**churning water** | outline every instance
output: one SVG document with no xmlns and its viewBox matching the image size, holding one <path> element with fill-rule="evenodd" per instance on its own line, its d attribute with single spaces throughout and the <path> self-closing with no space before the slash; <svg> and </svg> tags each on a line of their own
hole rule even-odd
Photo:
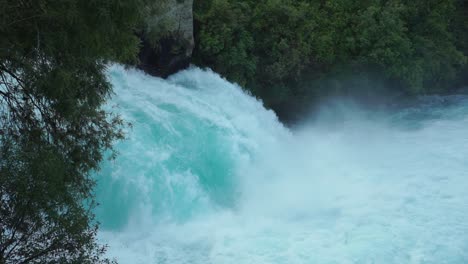
<svg viewBox="0 0 468 264">
<path fill-rule="evenodd" d="M 468 263 L 468 98 L 460 96 L 423 98 L 411 107 L 379 113 L 365 111 L 344 103 L 329 104 L 310 122 L 294 129 L 287 129 L 279 123 L 274 113 L 265 109 L 259 101 L 212 72 L 194 68 L 179 73 L 166 80 L 150 77 L 134 70 L 128 71 L 113 65 L 108 72 L 116 93 L 110 105 L 134 126 L 128 130 L 128 140 L 116 144 L 120 154 L 116 160 L 104 163 L 102 169 L 96 176 L 98 181 L 97 197 L 101 205 L 96 212 L 101 224 L 100 239 L 109 245 L 108 254 L 123 264 L 180 263 L 338 263 L 409 263 L 458 264 Z"/>
</svg>

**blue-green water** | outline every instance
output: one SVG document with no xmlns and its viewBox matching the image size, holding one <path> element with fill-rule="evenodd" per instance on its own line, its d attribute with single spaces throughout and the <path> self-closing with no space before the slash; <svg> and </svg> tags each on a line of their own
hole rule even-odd
<svg viewBox="0 0 468 264">
<path fill-rule="evenodd" d="M 346 103 L 328 104 L 314 120 L 292 129 L 287 129 L 280 124 L 273 112 L 265 110 L 260 102 L 214 73 L 194 68 L 179 73 L 167 80 L 147 76 L 137 71 L 126 71 L 118 66 L 112 66 L 108 73 L 116 93 L 109 106 L 133 125 L 127 132 L 128 139 L 116 145 L 120 154 L 116 160 L 104 162 L 102 169 L 96 176 L 98 180 L 97 198 L 101 204 L 96 213 L 101 224 L 100 239 L 109 245 L 108 254 L 123 263 L 393 263 L 468 263 L 468 98 L 461 96 L 422 98 L 410 108 L 379 113 L 365 111 Z"/>
</svg>

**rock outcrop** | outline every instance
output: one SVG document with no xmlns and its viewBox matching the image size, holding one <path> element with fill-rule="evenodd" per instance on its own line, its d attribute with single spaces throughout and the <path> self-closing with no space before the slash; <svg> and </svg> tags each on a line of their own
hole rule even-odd
<svg viewBox="0 0 468 264">
<path fill-rule="evenodd" d="M 159 3 L 154 8 L 158 10 L 147 20 L 147 27 L 140 36 L 142 43 L 142 47 L 139 54 L 140 63 L 139 68 L 152 75 L 161 77 L 165 77 L 187 67 L 191 61 L 191 57 L 194 46 L 193 23 L 193 0 L 166 0 L 162 4 L 160 0 L 155 0 Z"/>
</svg>

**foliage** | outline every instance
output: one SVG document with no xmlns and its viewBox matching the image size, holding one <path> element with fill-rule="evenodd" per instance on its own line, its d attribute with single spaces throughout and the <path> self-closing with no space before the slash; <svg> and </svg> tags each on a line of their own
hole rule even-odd
<svg viewBox="0 0 468 264">
<path fill-rule="evenodd" d="M 195 1 L 195 20 L 210 22 L 200 26 L 204 27 L 196 34 L 197 52 L 198 56 L 194 58 L 196 63 L 209 65 L 222 75 L 225 75 L 243 85 L 253 78 L 256 70 L 257 61 L 256 57 L 252 52 L 254 42 L 254 38 L 248 27 L 251 9 L 248 2 L 230 2 L 227 0 L 221 0 L 217 1 Z"/>
<path fill-rule="evenodd" d="M 457 48 L 462 51 L 464 55 L 468 57 L 468 1 L 464 0 L 458 0 L 455 7 L 456 8 L 456 12 L 455 16 L 451 25 L 451 32 L 455 32 L 453 34 L 455 38 Z M 468 86 L 468 62 L 459 72 L 462 74 L 458 74 L 457 79 L 457 85 L 462 86 Z"/>
<path fill-rule="evenodd" d="M 102 158 L 102 151 L 111 148 L 111 143 L 122 136 L 120 119 L 103 111 L 102 106 L 111 93 L 111 88 L 104 74 L 107 61 L 134 62 L 139 40 L 133 35 L 135 26 L 141 18 L 140 1 L 100 0 L 89 1 L 71 0 L 58 1 L 50 0 L 0 0 L 0 97 L 0 263 L 109 263 L 103 256 L 105 248 L 97 244 L 95 236 L 97 227 L 92 210 L 95 205 L 92 192 L 95 182 L 90 177 L 90 172 L 97 169 Z"/>
<path fill-rule="evenodd" d="M 316 80 L 336 78 L 343 74 L 361 74 L 363 70 L 373 69 L 371 75 L 380 77 L 384 83 L 391 83 L 394 89 L 407 94 L 418 94 L 441 91 L 451 86 L 466 64 L 466 44 L 461 44 L 458 35 L 465 31 L 467 16 L 460 13 L 460 6 L 467 7 L 464 0 L 418 0 L 414 1 L 398 0 L 365 0 L 361 1 L 339 0 L 308 1 L 304 0 L 269 0 L 263 1 L 241 0 L 209 0 L 196 2 L 195 11 L 197 24 L 195 59 L 198 64 L 210 67 L 242 85 L 264 100 L 267 106 L 277 108 L 282 104 L 299 101 L 309 101 L 310 97 L 328 93 L 329 86 L 320 84 Z M 307 79 L 309 87 L 304 87 Z"/>
</svg>

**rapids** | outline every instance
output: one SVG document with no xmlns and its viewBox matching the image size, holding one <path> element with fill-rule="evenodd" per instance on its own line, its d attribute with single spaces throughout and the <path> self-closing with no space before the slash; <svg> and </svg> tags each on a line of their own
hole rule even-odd
<svg viewBox="0 0 468 264">
<path fill-rule="evenodd" d="M 151 77 L 135 70 L 125 70 L 119 66 L 110 66 L 108 75 L 114 87 L 115 94 L 108 107 L 133 124 L 127 130 L 127 140 L 117 143 L 118 157 L 112 161 L 105 161 L 95 177 L 98 181 L 96 195 L 100 205 L 95 212 L 101 224 L 99 239 L 109 245 L 108 255 L 123 264 L 180 263 L 316 263 L 320 264 L 375 263 L 408 263 L 459 264 L 468 263 L 468 96 L 423 97 L 409 106 L 386 111 L 365 111 L 348 102 L 327 103 L 314 118 L 295 128 L 285 128 L 271 111 L 265 109 L 259 101 L 211 71 L 192 68 L 174 75 L 167 80 Z"/>
</svg>

